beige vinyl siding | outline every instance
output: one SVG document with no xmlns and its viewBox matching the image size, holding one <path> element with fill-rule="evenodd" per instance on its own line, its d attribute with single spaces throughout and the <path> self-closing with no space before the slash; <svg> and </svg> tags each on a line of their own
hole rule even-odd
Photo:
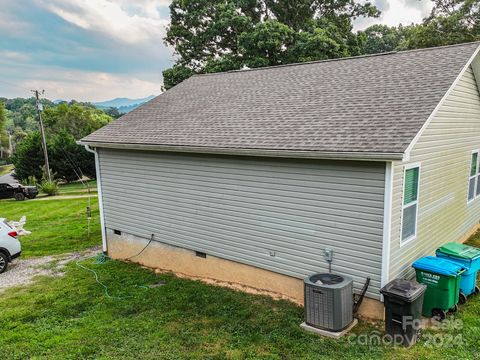
<svg viewBox="0 0 480 360">
<path fill-rule="evenodd" d="M 372 278 L 369 295 L 377 298 L 381 275 L 385 163 L 376 162 L 327 161 L 196 155 L 141 151 L 99 150 L 106 227 L 148 239 L 153 232 L 156 240 L 172 245 L 247 264 L 300 278 L 312 273 L 328 271 L 328 266 L 322 251 L 327 248 L 334 250 L 332 271 L 353 276 L 356 290 L 360 289 L 368 275 Z"/>
<path fill-rule="evenodd" d="M 412 262 L 421 256 L 434 254 L 436 248 L 449 241 L 457 241 L 480 220 L 480 197 L 467 205 L 468 180 L 472 150 L 480 148 L 480 97 L 476 80 L 472 69 L 468 68 L 427 127 L 413 148 L 408 162 L 394 162 L 392 202 L 391 247 L 390 279 L 407 276 L 413 276 Z M 404 172 L 405 166 L 414 163 L 420 163 L 420 177 L 419 208 L 416 239 L 400 247 Z"/>
</svg>

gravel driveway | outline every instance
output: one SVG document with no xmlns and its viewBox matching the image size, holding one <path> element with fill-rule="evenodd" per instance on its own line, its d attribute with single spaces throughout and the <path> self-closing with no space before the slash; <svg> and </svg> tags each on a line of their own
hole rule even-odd
<svg viewBox="0 0 480 360">
<path fill-rule="evenodd" d="M 98 248 L 94 248 L 86 251 L 53 256 L 48 256 L 26 259 L 19 258 L 10 263 L 6 272 L 0 275 L 0 293 L 7 288 L 20 285 L 25 285 L 33 282 L 35 276 L 43 275 L 50 276 L 61 276 L 63 273 L 62 268 L 69 262 L 73 260 L 83 259 L 98 254 L 101 250 Z"/>
</svg>

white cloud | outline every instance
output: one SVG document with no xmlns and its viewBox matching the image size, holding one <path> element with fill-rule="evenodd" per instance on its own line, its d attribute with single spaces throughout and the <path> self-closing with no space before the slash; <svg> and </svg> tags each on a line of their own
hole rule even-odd
<svg viewBox="0 0 480 360">
<path fill-rule="evenodd" d="M 168 0 L 138 0 L 134 1 L 128 0 L 111 0 L 116 3 L 123 9 L 124 9 L 130 13 L 134 13 L 139 14 L 145 17 L 156 19 L 161 19 L 162 17 L 158 7 L 168 7 L 172 1 Z"/>
<path fill-rule="evenodd" d="M 354 23 L 356 30 L 362 30 L 369 26 L 378 23 L 384 24 L 390 26 L 398 26 L 399 24 L 408 25 L 415 23 L 421 23 L 423 19 L 429 14 L 432 8 L 432 1 L 428 0 L 378 0 L 375 2 L 382 12 L 381 16 L 377 19 L 373 18 L 359 18 Z"/>
<path fill-rule="evenodd" d="M 28 89 L 45 89 L 45 97 L 52 99 L 87 101 L 99 101 L 111 99 L 117 97 L 125 97 L 136 98 L 159 94 L 161 90 L 162 81 L 161 74 L 115 74 L 103 72 L 93 72 L 77 70 L 69 70 L 58 67 L 49 67 L 23 64 L 17 67 L 15 74 L 11 74 L 15 81 L 0 83 L 0 96 L 13 97 L 26 97 L 30 96 Z M 0 61 L 0 74 L 5 71 Z"/>
<path fill-rule="evenodd" d="M 92 0 L 38 0 L 39 3 L 53 13 L 70 23 L 81 28 L 106 34 L 117 40 L 128 43 L 148 42 L 154 40 L 162 39 L 165 33 L 165 28 L 168 23 L 168 19 L 162 19 L 157 8 L 164 1 L 142 1 L 142 12 L 133 12 L 128 9 L 138 8 L 138 4 L 134 5 L 130 2 L 124 1 Z"/>
<path fill-rule="evenodd" d="M 18 34 L 26 34 L 30 29 L 29 24 L 26 22 L 21 21 L 17 19 L 15 19 L 7 12 L 9 11 L 3 11 L 5 12 L 0 11 L 0 29 L 3 31 L 14 32 Z"/>
<path fill-rule="evenodd" d="M 388 25 L 393 26 L 400 24 L 408 25 L 412 23 L 420 23 L 424 17 L 428 15 L 432 7 L 431 5 L 431 1 L 425 0 L 407 1 L 409 0 L 390 0 L 390 8 L 383 15 L 380 19 L 381 22 Z"/>
<path fill-rule="evenodd" d="M 137 98 L 159 93 L 162 82 L 161 70 L 172 65 L 173 59 L 171 48 L 166 48 L 162 41 L 168 21 L 168 7 L 170 0 L 27 0 L 6 2 L 3 11 L 0 11 L 0 32 L 3 36 L 5 46 L 0 49 L 0 97 L 29 96 L 29 88 L 45 89 L 47 98 L 86 101 L 98 101 L 118 97 Z M 421 21 L 430 12 L 432 0 L 375 0 L 376 5 L 384 11 L 379 19 L 359 19 L 355 21 L 355 30 L 362 29 L 374 23 L 383 23 L 393 26 Z M 47 22 L 51 19 L 52 13 L 65 21 Z"/>
<path fill-rule="evenodd" d="M 0 11 L 0 32 L 4 32 L 4 47 L 0 48 L 0 96 L 11 97 L 28 97 L 32 88 L 45 89 L 47 98 L 86 101 L 99 101 L 119 97 L 137 98 L 160 93 L 163 80 L 160 72 L 171 64 L 172 53 L 171 49 L 166 48 L 162 41 L 168 19 L 161 18 L 167 16 L 168 0 L 31 0 L 30 5 L 26 2 L 8 2 L 5 11 Z M 55 21 L 49 24 L 49 16 L 57 16 L 65 21 Z"/>
<path fill-rule="evenodd" d="M 74 99 L 81 101 L 99 101 L 106 100 L 118 97 L 144 97 L 161 92 L 161 81 L 155 81 L 143 79 L 132 75 L 124 75 L 92 72 L 68 71 L 61 71 L 55 70 L 55 78 L 46 77 L 46 79 L 32 80 L 28 80 L 21 83 L 21 86 L 28 88 L 37 88 L 42 87 L 46 91 L 45 95 L 51 99 L 63 99 L 67 100 Z"/>
<path fill-rule="evenodd" d="M 0 61 L 3 62 L 7 62 L 5 61 L 12 62 L 26 62 L 30 60 L 31 59 L 29 55 L 27 54 L 14 51 L 2 50 L 0 50 Z"/>
</svg>

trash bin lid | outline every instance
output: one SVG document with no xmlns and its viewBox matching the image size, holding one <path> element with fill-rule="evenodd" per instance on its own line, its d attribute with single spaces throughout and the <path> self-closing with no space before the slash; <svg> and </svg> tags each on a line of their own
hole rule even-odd
<svg viewBox="0 0 480 360">
<path fill-rule="evenodd" d="M 475 259 L 480 258 L 480 249 L 470 246 L 454 242 L 450 242 L 436 250 L 446 255 L 471 260 Z"/>
<path fill-rule="evenodd" d="M 412 265 L 415 269 L 426 271 L 441 275 L 450 276 L 457 276 L 466 269 L 465 268 L 452 261 L 447 260 L 449 259 L 435 257 L 431 256 L 427 256 L 419 259 L 415 261 Z"/>
<path fill-rule="evenodd" d="M 383 295 L 388 296 L 394 296 L 402 299 L 407 302 L 412 302 L 424 293 L 427 287 L 425 284 L 421 284 L 414 281 L 410 281 L 405 279 L 395 279 L 390 282 L 383 287 L 380 291 Z"/>
</svg>

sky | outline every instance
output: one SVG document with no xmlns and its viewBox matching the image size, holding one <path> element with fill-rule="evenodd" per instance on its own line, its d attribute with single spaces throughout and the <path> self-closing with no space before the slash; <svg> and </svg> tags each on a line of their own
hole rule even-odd
<svg viewBox="0 0 480 360">
<path fill-rule="evenodd" d="M 165 46 L 163 39 L 169 20 L 169 0 L 0 0 L 0 97 L 30 97 L 30 89 L 45 89 L 45 97 L 54 100 L 102 101 L 118 97 L 140 98 L 161 93 L 162 71 L 172 66 L 174 60 L 173 49 Z M 430 0 L 373 0 L 382 13 L 380 19 L 357 19 L 354 27 L 359 30 L 375 23 L 391 25 L 418 23 L 430 12 Z"/>
</svg>

